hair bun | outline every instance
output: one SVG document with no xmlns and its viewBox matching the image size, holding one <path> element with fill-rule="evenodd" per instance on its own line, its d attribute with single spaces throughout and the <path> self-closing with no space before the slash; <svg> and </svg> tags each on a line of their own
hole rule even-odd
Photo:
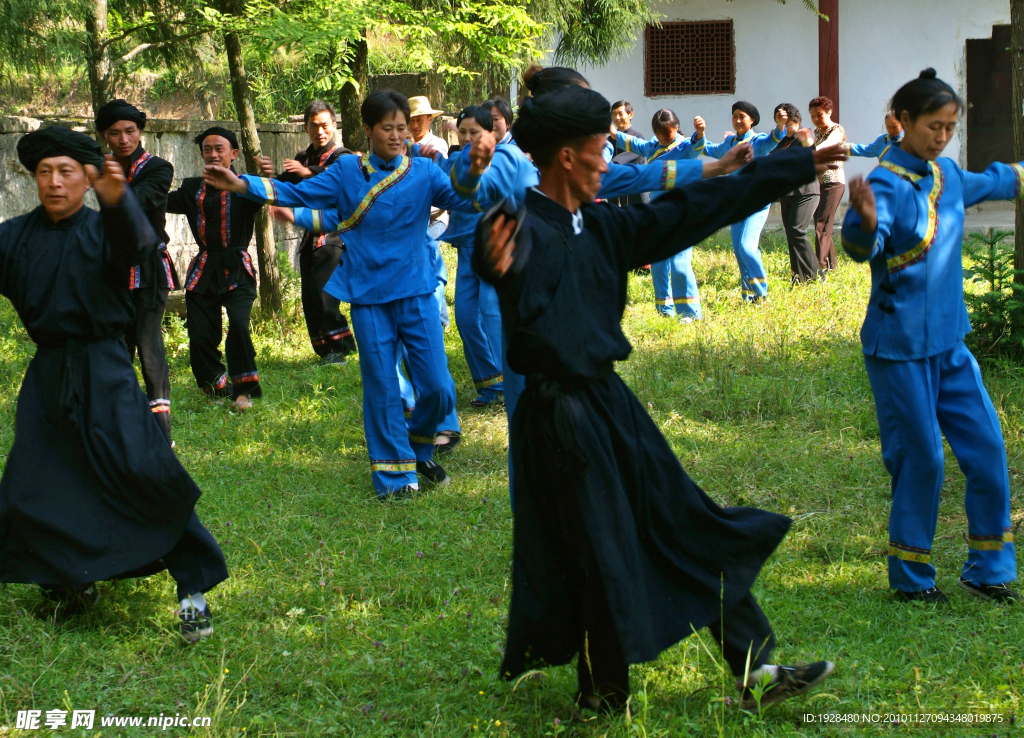
<svg viewBox="0 0 1024 738">
<path fill-rule="evenodd" d="M 928 67 L 919 73 L 919 79 L 935 79 L 937 76 L 936 69 Z"/>
<path fill-rule="evenodd" d="M 523 74 L 523 81 L 525 85 L 532 93 L 540 82 L 544 68 L 544 67 L 534 64 L 529 67 Z"/>
</svg>

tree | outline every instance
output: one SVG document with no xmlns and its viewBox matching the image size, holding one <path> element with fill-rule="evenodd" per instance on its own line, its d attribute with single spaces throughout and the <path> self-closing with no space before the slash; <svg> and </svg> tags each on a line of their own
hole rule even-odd
<svg viewBox="0 0 1024 738">
<path fill-rule="evenodd" d="M 249 172 L 260 172 L 256 161 L 262 154 L 243 59 L 242 45 L 237 30 L 228 25 L 223 36 L 229 65 L 232 94 L 241 131 L 243 151 L 246 159 L 246 167 Z M 276 315 L 280 313 L 282 305 L 279 270 L 276 261 L 276 249 L 272 223 L 267 211 L 264 207 L 257 212 L 255 223 L 255 230 L 260 281 L 259 286 L 261 309 L 265 314 Z M 239 19 L 243 18 L 243 0 L 221 0 L 221 12 Z"/>
<path fill-rule="evenodd" d="M 1011 0 L 1011 62 L 1014 158 L 1018 161 L 1024 160 L 1024 104 L 1024 0 Z M 1019 284 L 1024 284 L 1024 200 L 1017 198 L 1015 206 L 1015 244 L 1014 261 L 1015 271 L 1014 281 Z"/>
</svg>

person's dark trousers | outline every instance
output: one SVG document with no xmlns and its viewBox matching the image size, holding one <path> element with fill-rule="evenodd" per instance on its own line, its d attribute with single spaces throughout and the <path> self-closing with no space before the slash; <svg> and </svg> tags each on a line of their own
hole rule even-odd
<svg viewBox="0 0 1024 738">
<path fill-rule="evenodd" d="M 184 599 L 193 594 L 204 593 L 229 577 L 223 553 L 217 542 L 212 535 L 203 525 L 193 511 L 184 533 L 177 543 L 162 559 L 169 573 L 177 585 L 177 595 L 179 600 Z"/>
<path fill-rule="evenodd" d="M 257 293 L 255 284 L 248 280 L 242 280 L 233 290 L 211 282 L 203 293 L 186 291 L 187 326 L 189 337 L 191 368 L 198 385 L 204 392 L 221 396 L 230 395 L 235 398 L 242 394 L 252 397 L 262 396 L 249 327 L 251 309 Z M 227 371 L 221 361 L 220 345 L 222 333 L 222 306 L 226 311 L 229 325 L 225 346 Z"/>
<path fill-rule="evenodd" d="M 750 660 L 749 670 L 752 671 L 769 662 L 770 654 L 776 644 L 770 623 L 751 592 L 746 597 L 729 610 L 725 612 L 721 620 L 709 626 L 713 636 L 722 649 L 724 657 L 735 676 L 742 677 L 747 669 L 748 652 Z"/>
<path fill-rule="evenodd" d="M 125 339 L 131 360 L 138 354 L 143 378 L 150 408 L 168 440 L 171 441 L 171 418 L 169 373 L 163 337 L 162 324 L 168 293 L 167 289 L 155 288 L 155 295 L 149 291 L 153 288 L 146 288 L 131 291 L 136 310 L 136 319 L 126 330 Z"/>
<path fill-rule="evenodd" d="M 820 199 L 814 215 L 816 251 L 819 267 L 824 270 L 834 269 L 837 264 L 837 255 L 834 243 L 833 230 L 835 214 L 844 194 L 846 187 L 844 183 L 821 183 L 820 188 Z"/>
<path fill-rule="evenodd" d="M 782 221 L 786 232 L 791 269 L 794 281 L 801 282 L 815 279 L 819 268 L 816 252 L 808 234 L 819 200 L 817 192 L 810 194 L 795 194 L 780 198 Z"/>
<path fill-rule="evenodd" d="M 306 326 L 313 349 L 318 356 L 324 357 L 331 353 L 348 355 L 357 349 L 351 328 L 340 308 L 340 301 L 323 290 L 339 263 L 343 252 L 341 245 L 327 242 L 317 248 L 313 243 L 300 250 L 299 261 L 301 284 L 301 298 Z"/>
</svg>

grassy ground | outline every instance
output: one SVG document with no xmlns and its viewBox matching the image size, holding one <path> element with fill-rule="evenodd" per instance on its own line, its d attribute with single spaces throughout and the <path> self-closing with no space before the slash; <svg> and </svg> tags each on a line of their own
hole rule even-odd
<svg viewBox="0 0 1024 738">
<path fill-rule="evenodd" d="M 191 384 L 184 332 L 179 323 L 169 334 L 177 441 L 181 459 L 205 492 L 197 511 L 226 551 L 232 578 L 211 594 L 217 634 L 197 647 L 184 648 L 175 640 L 174 585 L 165 573 L 146 580 L 101 585 L 105 598 L 94 613 L 55 624 L 34 587 L 7 585 L 0 600 L 0 725 L 14 726 L 18 709 L 90 709 L 110 715 L 210 715 L 213 728 L 165 734 L 233 736 L 628 736 L 1007 735 L 1022 706 L 1024 609 L 1006 610 L 972 601 L 953 586 L 966 550 L 962 476 L 950 454 L 935 551 L 940 583 L 953 599 L 948 609 L 896 604 L 887 591 L 885 555 L 889 495 L 870 392 L 856 339 L 870 282 L 866 268 L 846 261 L 830 282 L 789 289 L 788 262 L 777 235 L 764 239 L 773 297 L 765 308 L 742 305 L 728 237 L 719 235 L 697 249 L 694 261 L 704 300 L 705 321 L 686 326 L 655 316 L 649 277 L 633 277 L 625 324 L 636 353 L 618 369 L 656 419 L 691 475 L 720 503 L 753 505 L 789 514 L 797 521 L 757 583 L 756 592 L 777 631 L 779 662 L 835 659 L 838 670 L 820 691 L 757 716 L 740 713 L 724 699 L 735 697 L 709 636 L 691 637 L 650 664 L 633 667 L 634 718 L 580 720 L 572 716 L 573 668 L 552 668 L 512 686 L 497 679 L 508 603 L 511 531 L 502 412 L 469 410 L 473 395 L 457 332 L 446 336 L 466 439 L 448 466 L 456 483 L 413 502 L 382 506 L 372 493 L 362 432 L 359 367 L 317 368 L 298 321 L 258 326 L 256 338 L 266 397 L 242 417 L 204 398 Z M 1016 524 L 1021 522 L 1024 372 L 1006 369 L 985 373 L 1008 443 Z M 5 454 L 13 439 L 14 400 L 32 347 L 6 301 L 0 309 L 0 448 Z M 999 713 L 1003 722 L 984 726 L 808 724 L 802 713 Z"/>
</svg>

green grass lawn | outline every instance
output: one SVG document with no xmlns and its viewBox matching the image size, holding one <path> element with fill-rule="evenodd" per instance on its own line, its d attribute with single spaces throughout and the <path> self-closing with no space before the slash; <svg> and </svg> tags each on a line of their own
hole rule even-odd
<svg viewBox="0 0 1024 738">
<path fill-rule="evenodd" d="M 299 318 L 255 327 L 264 397 L 249 414 L 236 415 L 197 392 L 189 371 L 186 339 L 180 320 L 169 331 L 176 441 L 181 460 L 205 492 L 197 511 L 226 552 L 232 578 L 210 594 L 217 633 L 194 648 L 178 644 L 173 581 L 166 575 L 100 586 L 105 596 L 95 612 L 53 623 L 35 587 L 5 584 L 0 602 L 0 726 L 0 735 L 13 734 L 18 709 L 96 709 L 97 727 L 80 735 L 353 736 L 627 736 L 1008 735 L 1024 704 L 1024 607 L 1004 609 L 974 601 L 953 586 L 966 552 L 962 475 L 947 449 L 947 476 L 935 549 L 940 584 L 953 600 L 947 609 L 895 603 L 887 589 L 886 558 L 889 481 L 881 460 L 874 408 L 857 338 L 870 283 L 867 268 L 846 260 L 828 283 L 790 289 L 784 243 L 773 233 L 761 240 L 771 280 L 771 301 L 761 308 L 743 305 L 727 233 L 700 245 L 693 258 L 704 301 L 705 321 L 685 326 L 656 316 L 649 276 L 632 276 L 624 328 L 637 350 L 618 370 L 655 417 L 688 472 L 722 505 L 753 505 L 790 515 L 796 522 L 756 584 L 756 595 L 775 626 L 780 663 L 833 659 L 837 670 L 820 690 L 756 715 L 738 712 L 716 645 L 705 631 L 665 652 L 657 662 L 633 667 L 633 718 L 573 717 L 574 668 L 551 668 L 511 685 L 497 678 L 510 593 L 511 531 L 503 411 L 468 409 L 474 394 L 455 328 L 445 336 L 466 440 L 446 465 L 455 482 L 409 503 L 380 504 L 372 491 L 363 435 L 359 367 L 316 367 Z M 986 369 L 986 379 L 1008 443 L 1015 524 L 1022 521 L 1024 372 Z M 33 347 L 6 300 L 0 307 L 0 454 L 12 445 L 15 396 Z M 802 714 L 823 713 L 998 713 L 1004 722 L 979 726 L 806 724 Z M 212 715 L 208 730 L 99 729 L 99 715 L 160 715 Z"/>
</svg>

